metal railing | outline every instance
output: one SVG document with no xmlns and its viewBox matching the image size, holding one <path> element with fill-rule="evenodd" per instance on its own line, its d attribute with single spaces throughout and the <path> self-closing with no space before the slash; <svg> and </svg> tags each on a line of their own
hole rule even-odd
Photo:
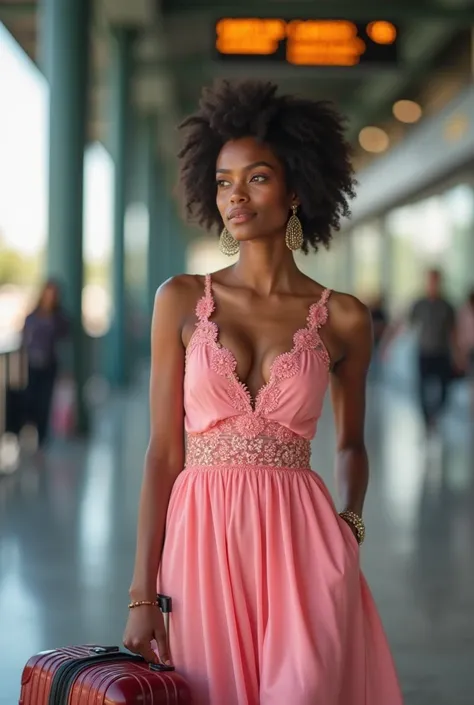
<svg viewBox="0 0 474 705">
<path fill-rule="evenodd" d="M 6 431 L 7 415 L 7 402 L 9 390 L 22 390 L 26 388 L 28 381 L 28 370 L 27 357 L 25 352 L 22 348 L 20 338 L 7 344 L 0 345 L 0 439 Z"/>
</svg>

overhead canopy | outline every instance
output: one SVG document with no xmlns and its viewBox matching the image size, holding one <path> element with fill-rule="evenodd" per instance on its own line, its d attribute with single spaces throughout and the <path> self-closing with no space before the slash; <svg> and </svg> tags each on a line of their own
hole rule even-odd
<svg viewBox="0 0 474 705">
<path fill-rule="evenodd" d="M 305 0 L 241 0 L 237 3 L 224 0 L 95 0 L 92 33 L 92 75 L 89 108 L 89 139 L 104 140 L 107 128 L 107 93 L 109 57 L 107 30 L 109 26 L 125 25 L 136 29 L 133 76 L 133 99 L 141 111 L 154 111 L 159 116 L 161 149 L 173 149 L 173 126 L 180 116 L 195 106 L 201 86 L 219 76 L 250 76 L 274 79 L 284 91 L 334 100 L 350 119 L 350 137 L 354 140 L 363 126 L 388 119 L 394 100 L 412 95 L 443 55 L 469 40 L 469 28 L 474 22 L 474 0 L 425 0 L 419 3 L 408 0 L 380 4 L 370 0 L 354 3 L 349 0 L 323 0 L 316 2 Z M 399 60 L 382 65 L 363 61 L 353 66 L 295 66 L 284 60 L 264 61 L 258 56 L 246 61 L 223 60 L 216 57 L 216 20 L 226 18 L 260 18 L 313 20 L 344 19 L 365 28 L 369 22 L 387 19 L 396 24 Z M 41 66 L 40 28 L 41 20 L 38 2 L 17 0 L 0 0 L 0 19 L 31 58 Z"/>
</svg>

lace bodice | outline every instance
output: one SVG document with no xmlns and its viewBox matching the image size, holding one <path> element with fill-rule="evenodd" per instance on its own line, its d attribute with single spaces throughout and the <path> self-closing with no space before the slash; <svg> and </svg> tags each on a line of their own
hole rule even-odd
<svg viewBox="0 0 474 705">
<path fill-rule="evenodd" d="M 236 371 L 237 362 L 232 352 L 220 344 L 218 326 L 211 319 L 215 306 L 210 275 L 206 275 L 204 294 L 198 302 L 196 308 L 197 324 L 186 351 L 186 367 L 184 385 L 185 427 L 188 434 L 200 433 L 214 429 L 224 421 L 227 428 L 232 423 L 233 432 L 247 439 L 252 439 L 268 434 L 282 441 L 290 440 L 298 436 L 309 440 L 314 437 L 329 379 L 329 356 L 318 331 L 326 322 L 328 315 L 327 306 L 330 290 L 326 289 L 318 302 L 310 305 L 306 326 L 295 332 L 292 349 L 277 356 L 271 366 L 269 381 L 262 386 L 254 401 L 246 386 L 239 379 Z"/>
</svg>

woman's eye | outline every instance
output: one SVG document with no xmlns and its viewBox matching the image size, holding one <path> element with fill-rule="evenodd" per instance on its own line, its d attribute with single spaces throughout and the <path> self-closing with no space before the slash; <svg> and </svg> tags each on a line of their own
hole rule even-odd
<svg viewBox="0 0 474 705">
<path fill-rule="evenodd" d="M 255 181 L 259 183 L 263 182 L 267 180 L 267 176 L 262 174 L 257 174 L 252 177 L 251 181 Z"/>
<path fill-rule="evenodd" d="M 222 187 L 228 185 L 229 183 L 228 181 L 221 179 L 219 179 L 216 181 L 217 187 Z"/>
</svg>

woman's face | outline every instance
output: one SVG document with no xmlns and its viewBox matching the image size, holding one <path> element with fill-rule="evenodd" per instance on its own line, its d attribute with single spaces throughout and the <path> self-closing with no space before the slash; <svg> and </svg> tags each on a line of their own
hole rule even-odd
<svg viewBox="0 0 474 705">
<path fill-rule="evenodd" d="M 59 299 L 59 293 L 56 285 L 52 284 L 48 284 L 45 288 L 42 297 L 41 305 L 44 310 L 51 311 L 57 306 Z"/>
<path fill-rule="evenodd" d="M 297 203 L 294 194 L 288 193 L 283 166 L 269 147 L 258 142 L 252 136 L 225 143 L 217 157 L 216 170 L 217 192 L 216 203 L 226 228 L 239 241 L 280 237 L 284 235 L 292 203 Z"/>
</svg>

